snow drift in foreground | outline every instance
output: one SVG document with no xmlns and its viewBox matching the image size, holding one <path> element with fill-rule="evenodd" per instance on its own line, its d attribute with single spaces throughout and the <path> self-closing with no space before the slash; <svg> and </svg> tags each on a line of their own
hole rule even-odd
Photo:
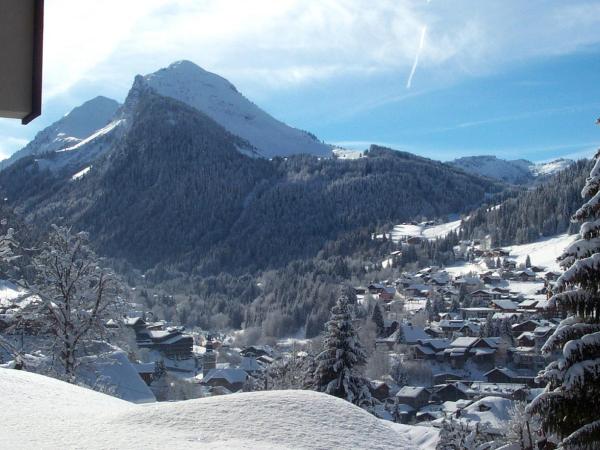
<svg viewBox="0 0 600 450">
<path fill-rule="evenodd" d="M 9 448 L 84 448 L 89 449 L 124 448 L 241 448 L 282 449 L 286 448 L 403 449 L 434 449 L 437 438 L 437 432 L 431 428 L 401 425 L 383 421 L 340 399 L 310 391 L 275 391 L 247 393 L 178 402 L 137 405 L 90 390 L 32 373 L 0 368 L 0 390 L 4 404 L 11 407 L 0 410 L 0 422 L 2 426 L 2 446 Z"/>
</svg>

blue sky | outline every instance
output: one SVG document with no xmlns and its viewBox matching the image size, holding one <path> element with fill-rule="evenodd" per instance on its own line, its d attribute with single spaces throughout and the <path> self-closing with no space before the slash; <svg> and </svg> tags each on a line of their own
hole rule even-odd
<svg viewBox="0 0 600 450">
<path fill-rule="evenodd" d="M 43 116 L 24 128 L 16 121 L 0 119 L 0 156 L 7 156 L 24 145 L 35 133 L 86 100 L 101 94 L 123 101 L 135 74 L 152 72 L 176 60 L 187 59 L 232 81 L 242 93 L 279 119 L 311 132 L 328 142 L 360 150 L 375 142 L 441 160 L 469 155 L 484 154 L 541 161 L 563 156 L 572 157 L 590 156 L 600 144 L 600 129 L 593 123 L 600 114 L 600 1 L 581 0 L 559 1 L 523 0 L 486 1 L 476 0 L 321 0 L 313 2 L 286 0 L 145 0 L 143 9 L 137 1 L 74 2 L 70 0 L 47 0 Z"/>
</svg>

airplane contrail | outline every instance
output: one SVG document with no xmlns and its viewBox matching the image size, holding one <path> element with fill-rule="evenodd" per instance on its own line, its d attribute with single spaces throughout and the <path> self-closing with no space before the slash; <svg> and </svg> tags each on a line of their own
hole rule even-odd
<svg viewBox="0 0 600 450">
<path fill-rule="evenodd" d="M 406 89 L 410 89 L 412 84 L 412 80 L 419 62 L 419 58 L 423 48 L 424 44 L 427 27 L 423 26 L 421 33 L 420 41 L 411 70 L 406 84 Z"/>
</svg>

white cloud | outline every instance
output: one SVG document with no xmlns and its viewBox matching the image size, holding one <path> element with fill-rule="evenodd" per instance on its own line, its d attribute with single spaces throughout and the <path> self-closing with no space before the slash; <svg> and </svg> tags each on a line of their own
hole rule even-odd
<svg viewBox="0 0 600 450">
<path fill-rule="evenodd" d="M 5 137 L 0 140 L 0 160 L 3 160 L 9 157 L 13 153 L 26 145 L 29 139 L 22 138 L 10 137 Z"/>
<path fill-rule="evenodd" d="M 321 0 L 317 2 L 294 0 L 148 0 L 143 2 L 108 0 L 101 2 L 74 2 L 70 0 L 49 0 L 47 4 L 45 73 L 47 97 L 66 91 L 80 80 L 123 83 L 124 76 L 129 82 L 133 74 L 150 72 L 177 59 L 190 59 L 202 66 L 238 81 L 269 89 L 352 73 L 366 75 L 380 71 L 395 70 L 408 75 L 425 28 L 428 36 L 419 53 L 419 63 L 425 70 L 443 66 L 448 76 L 487 72 L 508 61 L 551 54 L 567 53 L 600 40 L 600 3 L 585 1 L 555 2 L 545 0 L 490 2 L 467 0 L 448 2 L 417 2 L 410 0 Z"/>
</svg>

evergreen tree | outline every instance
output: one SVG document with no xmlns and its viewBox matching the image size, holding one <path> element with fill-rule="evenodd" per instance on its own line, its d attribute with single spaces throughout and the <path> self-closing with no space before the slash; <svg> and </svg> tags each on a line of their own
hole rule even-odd
<svg viewBox="0 0 600 450">
<path fill-rule="evenodd" d="M 548 302 L 548 308 L 559 308 L 569 314 L 542 348 L 544 355 L 563 349 L 558 361 L 551 362 L 539 376 L 547 382 L 547 388 L 528 406 L 528 411 L 540 415 L 542 428 L 547 432 L 555 433 L 562 439 L 561 449 L 600 449 L 600 417 L 597 409 L 600 402 L 600 175 L 600 149 L 595 156 L 595 163 L 581 193 L 582 197 L 590 199 L 572 216 L 572 222 L 582 222 L 579 239 L 565 249 L 559 259 L 563 268 L 568 268 L 559 278 L 552 288 L 553 295 Z"/>
<path fill-rule="evenodd" d="M 372 317 L 371 318 L 374 323 L 375 323 L 378 337 L 379 336 L 383 336 L 382 335 L 384 331 L 384 321 L 382 313 L 378 303 L 376 303 L 373 309 Z"/>
<path fill-rule="evenodd" d="M 527 255 L 526 257 L 525 266 L 526 268 L 530 268 L 532 264 L 531 263 L 530 255 Z"/>
<path fill-rule="evenodd" d="M 367 408 L 371 406 L 372 401 L 366 380 L 361 377 L 357 371 L 358 367 L 366 364 L 366 356 L 363 350 L 353 325 L 347 297 L 342 294 L 331 310 L 330 319 L 327 323 L 322 352 L 316 358 L 317 365 L 314 374 L 316 390 L 342 398 L 359 406 Z"/>
</svg>

